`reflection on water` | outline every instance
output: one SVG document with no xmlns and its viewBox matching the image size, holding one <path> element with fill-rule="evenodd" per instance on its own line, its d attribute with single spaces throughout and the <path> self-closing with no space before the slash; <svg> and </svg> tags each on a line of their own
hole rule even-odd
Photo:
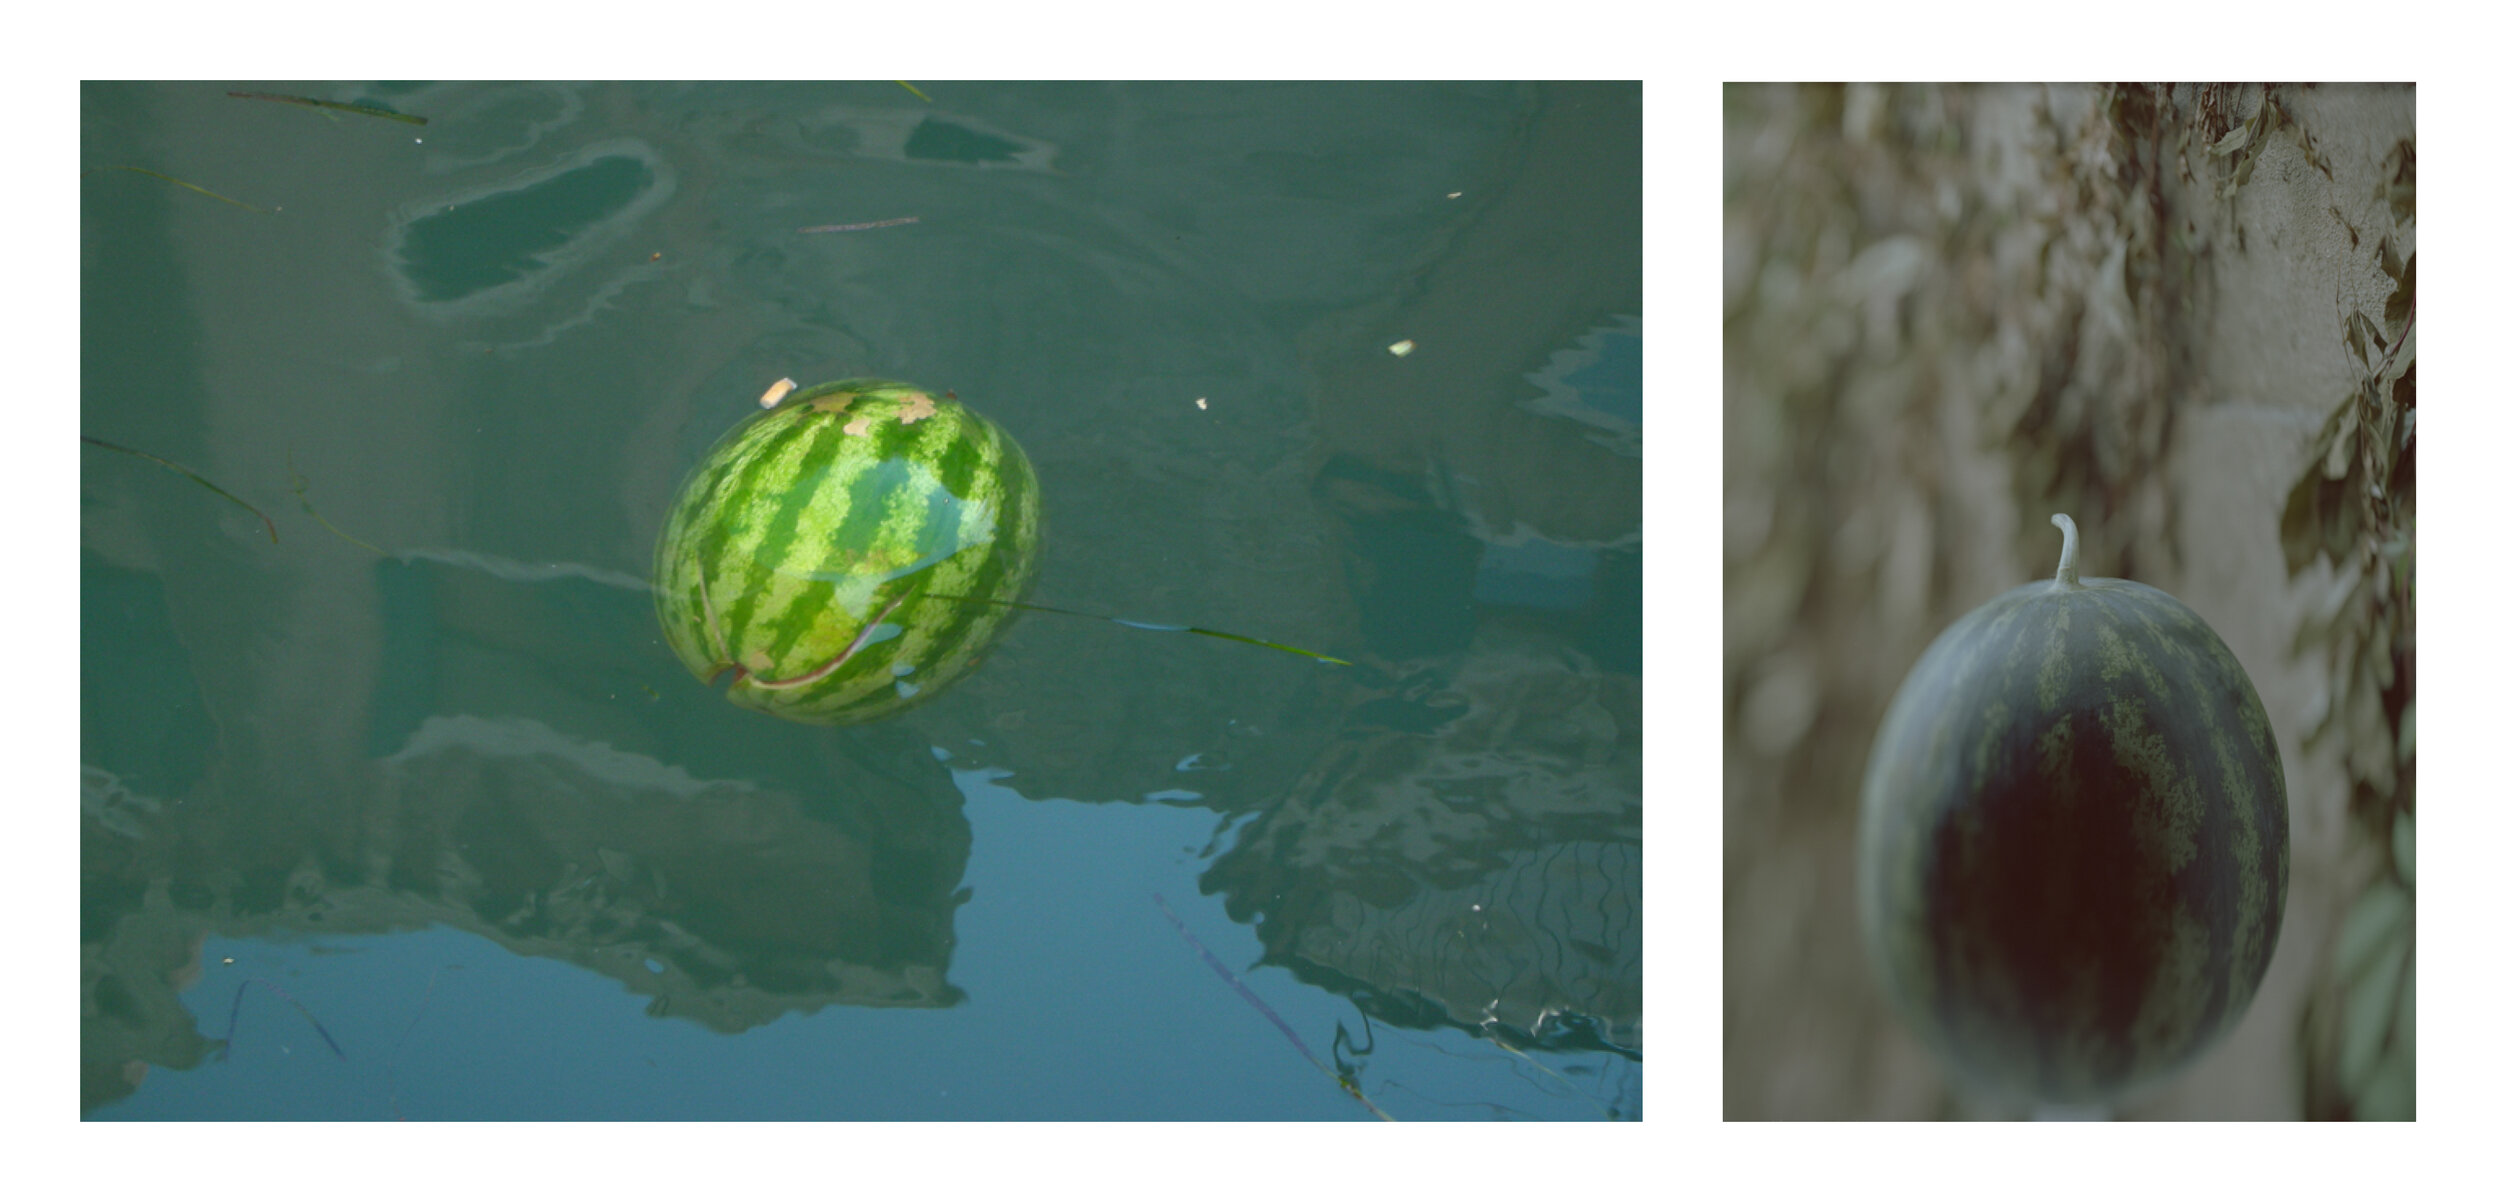
<svg viewBox="0 0 2500 1202">
<path fill-rule="evenodd" d="M 214 1114 L 220 1086 L 202 1067 L 242 973 L 203 949 L 321 939 L 465 939 L 629 991 L 644 1017 L 602 1037 L 691 1073 L 754 1074 L 753 1041 L 873 1020 L 895 1053 L 857 1093 L 858 1113 L 1027 1117 L 996 1076 L 1109 1023 L 1138 1046 L 1054 1060 L 1069 1114 L 1170 1113 L 1139 1076 L 1218 1115 L 1365 1117 L 1182 946 L 1148 900 L 1155 893 L 1306 1042 L 1398 1117 L 1635 1117 L 1641 1052 L 1637 88 L 949 85 L 928 104 L 888 83 L 865 85 L 395 85 L 308 92 L 429 115 L 422 137 L 168 84 L 87 87 L 87 157 L 215 180 L 254 170 L 284 223 L 169 189 L 86 192 L 86 432 L 192 464 L 280 517 L 279 546 L 183 481 L 90 465 L 82 484 L 82 1109 Z M 687 677 L 661 643 L 643 574 L 672 486 L 772 380 L 873 372 L 949 387 L 1016 434 L 1051 493 L 1054 528 L 1035 602 L 1269 637 L 1350 659 L 1348 669 L 1236 644 L 1033 614 L 965 680 L 906 718 L 831 732 L 746 713 Z M 463 1007 L 592 1006 L 542 983 L 478 992 L 495 967 L 471 952 Z M 756 1115 L 813 1115 L 799 1088 L 720 1080 Z M 281 506 L 292 463 L 350 541 Z M 913 1044 L 1026 1042 L 943 1070 Z M 350 970 L 308 958 L 286 987 L 309 998 Z M 392 1087 L 458 1098 L 412 1057 Z M 908 216 L 920 222 L 821 236 L 800 229 Z M 328 1009 L 351 1054 L 379 1037 Z"/>
<path fill-rule="evenodd" d="M 1499 1027 L 1513 1042 L 1545 1047 L 1610 1047 L 1640 1049 L 1639 694 L 1634 680 L 1597 673 L 1583 656 L 1509 624 L 1491 629 L 1446 683 L 1426 674 L 1407 684 L 1399 710 L 1357 709 L 1346 736 L 1274 807 L 1254 818 L 1205 876 L 1236 919 L 1255 922 L 1272 957 L 1401 1024 Z"/>
</svg>

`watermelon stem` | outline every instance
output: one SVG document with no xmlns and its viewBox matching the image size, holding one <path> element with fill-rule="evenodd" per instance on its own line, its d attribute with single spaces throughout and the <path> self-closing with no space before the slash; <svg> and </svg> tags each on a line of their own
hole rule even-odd
<svg viewBox="0 0 2500 1202">
<path fill-rule="evenodd" d="M 2067 514 L 2059 513 L 2053 515 L 2050 521 L 2063 532 L 2064 543 L 2055 579 L 2059 586 L 2068 588 L 2079 587 L 2080 583 L 2076 561 L 2078 538 L 2077 527 Z"/>
</svg>

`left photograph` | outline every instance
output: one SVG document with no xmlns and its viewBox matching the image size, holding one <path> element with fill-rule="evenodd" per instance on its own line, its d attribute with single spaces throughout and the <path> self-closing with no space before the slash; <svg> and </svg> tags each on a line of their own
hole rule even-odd
<svg viewBox="0 0 2500 1202">
<path fill-rule="evenodd" d="M 80 1114 L 85 1120 L 1638 1121 L 1642 1116 L 1640 84 L 874 81 L 785 83 L 89 82 L 80 89 Z"/>
</svg>

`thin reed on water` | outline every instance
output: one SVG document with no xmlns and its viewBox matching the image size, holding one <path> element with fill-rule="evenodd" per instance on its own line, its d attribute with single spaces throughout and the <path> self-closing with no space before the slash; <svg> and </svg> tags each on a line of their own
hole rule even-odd
<svg viewBox="0 0 2500 1202">
<path fill-rule="evenodd" d="M 1382 1121 L 1396 1121 L 1364 1095 L 1351 1076 L 1334 1070 L 1323 1064 L 1292 1028 L 1211 952 L 1187 927 L 1159 893 L 1154 893 L 1151 898 L 1180 934 L 1214 972 L 1282 1033 L 1307 1061 L 1337 1082 L 1340 1087 Z"/>
</svg>

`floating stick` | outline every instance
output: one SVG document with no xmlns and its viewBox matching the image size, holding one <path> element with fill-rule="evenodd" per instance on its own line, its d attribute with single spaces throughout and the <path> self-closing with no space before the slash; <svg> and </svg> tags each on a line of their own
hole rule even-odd
<svg viewBox="0 0 2500 1202">
<path fill-rule="evenodd" d="M 82 435 L 81 441 L 99 447 L 149 460 L 187 477 L 221 496 L 253 513 L 263 521 L 273 544 L 279 542 L 274 523 L 260 510 L 179 464 L 158 456 Z"/>
<path fill-rule="evenodd" d="M 849 224 L 827 225 L 801 228 L 798 232 L 804 234 L 849 232 L 916 223 L 921 219 L 916 216 L 905 217 Z"/>
<path fill-rule="evenodd" d="M 245 986 L 256 983 L 263 985 L 291 1004 L 303 1015 L 333 1052 L 343 1063 L 347 1059 L 337 1043 L 306 1007 L 280 986 L 264 978 L 252 977 L 238 985 L 229 1020 L 229 1027 L 216 1058 L 225 1061 L 230 1050 Z"/>
<path fill-rule="evenodd" d="M 1348 661 L 1324 654 L 1270 641 L 1192 626 L 1151 623 L 1027 603 L 953 595 L 930 593 L 932 599 L 995 605 L 1103 621 L 1145 631 L 1187 633 L 1250 644 L 1287 652 L 1342 666 L 1351 666 Z"/>
<path fill-rule="evenodd" d="M 333 533 L 344 540 L 378 554 L 389 554 L 380 548 L 349 535 L 342 531 L 320 514 L 311 503 L 307 494 L 308 480 L 293 469 L 290 447 L 285 454 L 292 487 L 305 511 Z"/>
<path fill-rule="evenodd" d="M 306 97 L 250 92 L 230 92 L 226 93 L 231 98 L 269 101 L 380 118 L 422 126 L 428 123 L 426 118 L 370 106 L 326 101 Z"/>
<path fill-rule="evenodd" d="M 390 1078 L 390 1104 L 397 1121 L 407 1121 L 407 1117 L 399 1106 L 396 1095 L 396 1066 L 400 1050 L 406 1039 L 425 1015 L 437 981 L 443 971 L 463 969 L 461 964 L 451 964 L 438 967 L 430 976 L 428 985 L 416 1014 L 393 1046 L 387 1070 Z"/>
<path fill-rule="evenodd" d="M 898 84 L 925 102 L 934 103 L 928 95 L 907 81 L 896 80 Z"/>
<path fill-rule="evenodd" d="M 1207 965 L 1221 978 L 1280 1030 L 1305 1059 L 1337 1081 L 1338 1085 L 1382 1121 L 1396 1121 L 1366 1097 L 1350 1075 L 1334 1071 L 1322 1063 L 1284 1020 L 1230 971 L 1186 926 L 1158 892 L 1151 896 L 1157 906 Z"/>
<path fill-rule="evenodd" d="M 217 200 L 255 212 L 266 214 L 270 211 L 214 192 L 192 183 L 163 173 L 139 167 L 122 165 L 109 165 L 80 173 L 82 179 L 99 171 L 112 170 L 128 171 L 161 179 Z"/>
</svg>

